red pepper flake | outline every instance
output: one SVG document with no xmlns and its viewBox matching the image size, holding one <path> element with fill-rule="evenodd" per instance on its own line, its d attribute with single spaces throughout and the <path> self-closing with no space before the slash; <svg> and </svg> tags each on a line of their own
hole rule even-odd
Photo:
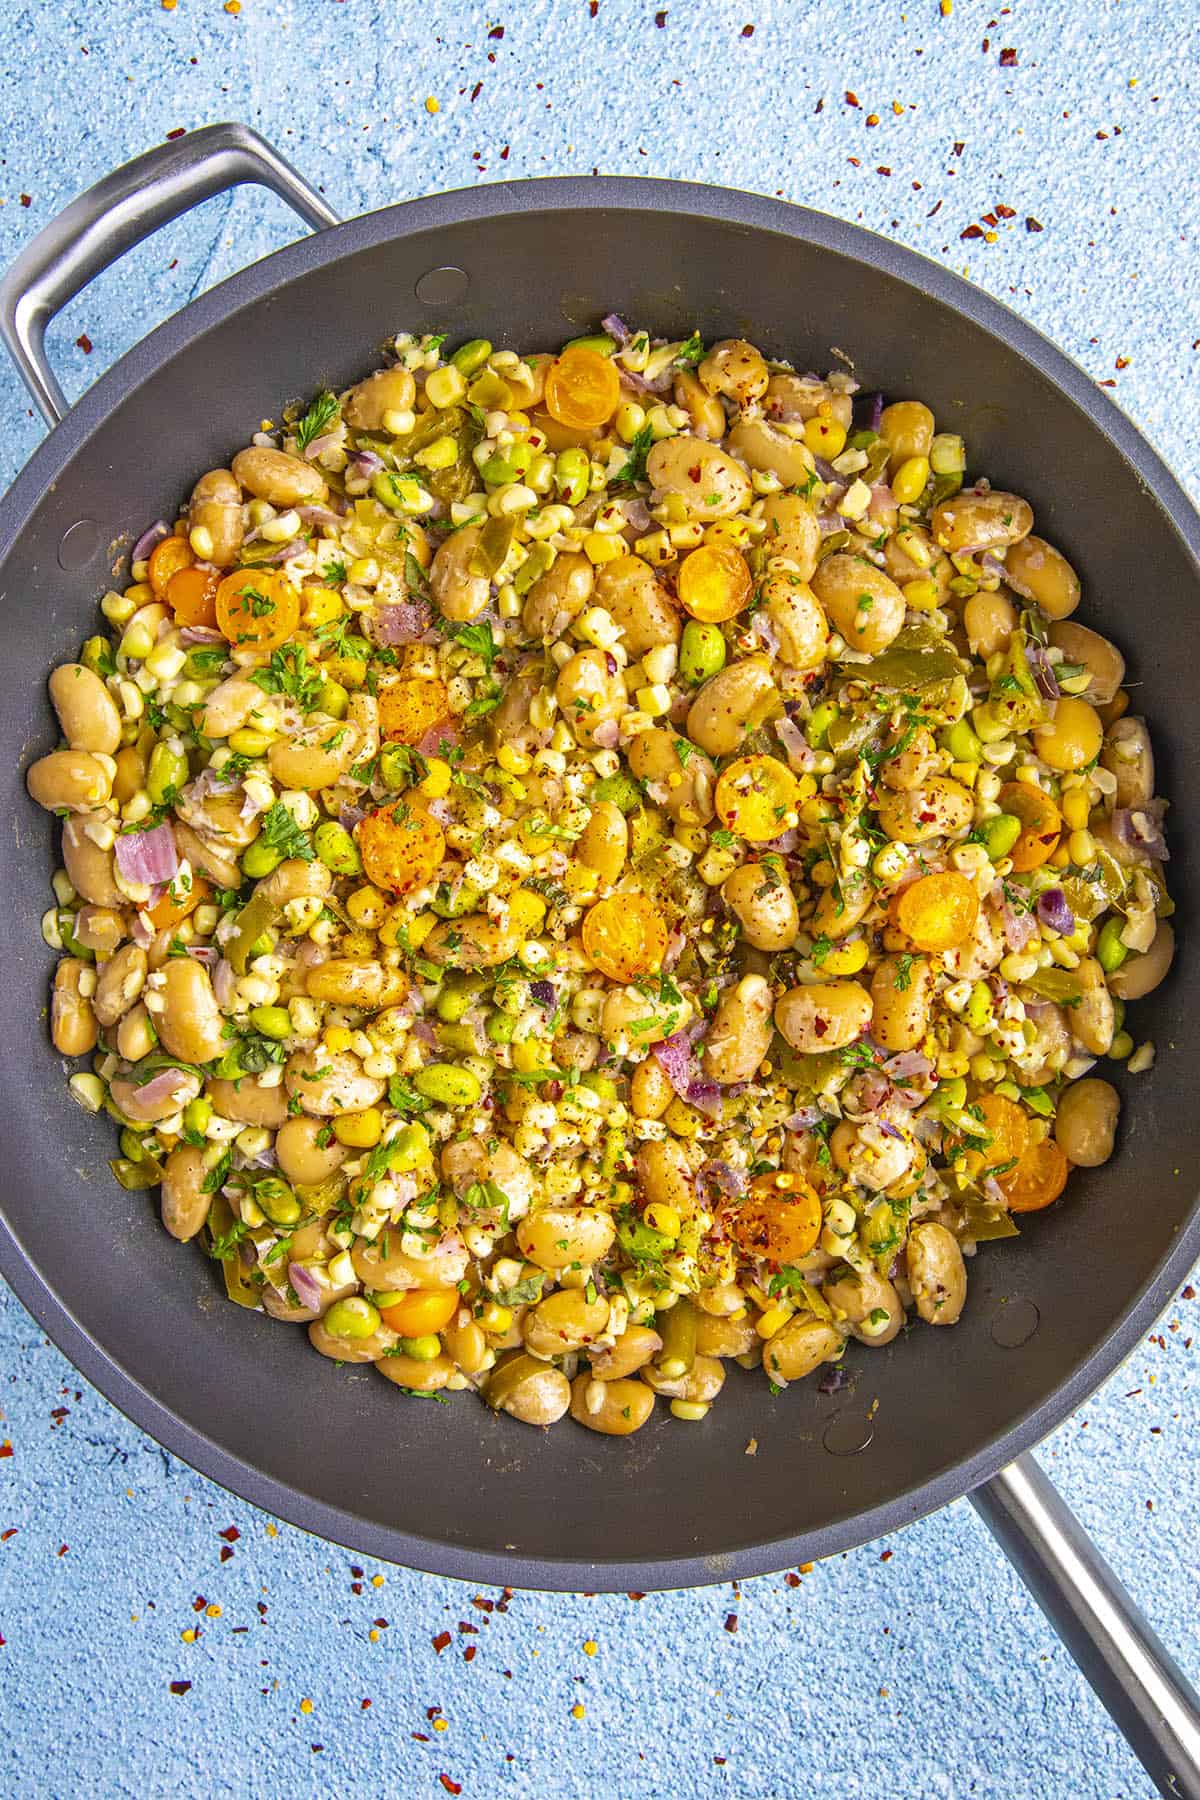
<svg viewBox="0 0 1200 1800">
<path fill-rule="evenodd" d="M 32 198 L 29 194 L 22 193 L 19 197 L 21 206 L 27 208 L 32 205 Z"/>
<path fill-rule="evenodd" d="M 452 1637 L 450 1631 L 444 1631 L 431 1638 L 432 1645 L 436 1653 L 440 1655 L 445 1648 L 449 1647 L 452 1641 Z"/>
<path fill-rule="evenodd" d="M 878 165 L 875 172 L 881 176 L 890 177 L 892 173 L 891 167 L 883 165 Z"/>
<path fill-rule="evenodd" d="M 727 1758 L 719 1755 L 714 1755 L 713 1759 L 715 1766 L 724 1767 L 727 1762 Z"/>
<path fill-rule="evenodd" d="M 15 1454 L 10 1439 L 5 1439 L 0 1444 L 0 1459 L 5 1458 L 10 1458 Z"/>
<path fill-rule="evenodd" d="M 755 31 L 755 26 L 751 22 L 743 26 L 741 33 L 742 38 L 749 38 L 753 36 Z"/>
<path fill-rule="evenodd" d="M 235 1525 L 231 1525 L 223 1530 L 218 1534 L 225 1542 L 231 1544 L 237 1542 L 240 1538 L 240 1531 Z"/>
<path fill-rule="evenodd" d="M 206 1598 L 202 1595 L 197 1595 L 192 1602 L 194 1612 L 198 1614 L 204 1611 L 207 1604 Z"/>
<path fill-rule="evenodd" d="M 446 1792 L 454 1796 L 461 1794 L 462 1790 L 462 1784 L 455 1781 L 446 1773 L 439 1773 L 438 1779 Z"/>
<path fill-rule="evenodd" d="M 854 156 L 849 156 L 847 159 L 851 165 L 857 168 L 861 166 L 861 160 Z"/>
<path fill-rule="evenodd" d="M 724 1622 L 724 1628 L 726 1632 L 732 1635 L 738 1631 L 738 1615 L 732 1612 L 726 1615 Z"/>
<path fill-rule="evenodd" d="M 228 1562 L 234 1555 L 234 1551 L 232 1547 L 228 1545 L 221 1545 L 219 1552 L 219 1560 L 222 1564 Z"/>
<path fill-rule="evenodd" d="M 175 140 L 182 137 L 185 133 L 184 128 L 175 128 L 167 132 L 166 137 L 168 141 Z"/>
<path fill-rule="evenodd" d="M 58 1549 L 57 1554 L 60 1558 L 67 1554 L 69 1549 L 68 1545 L 64 1543 Z"/>
<path fill-rule="evenodd" d="M 644 1592 L 634 1591 L 628 1591 L 627 1598 L 635 1602 L 643 1600 L 645 1596 Z"/>
<path fill-rule="evenodd" d="M 256 1604 L 257 1610 L 260 1616 L 265 1618 L 268 1611 L 268 1605 L 260 1600 Z"/>
<path fill-rule="evenodd" d="M 998 218 L 1007 220 L 1016 216 L 1014 209 L 1001 203 L 996 203 L 994 210 Z"/>
<path fill-rule="evenodd" d="M 6 1542 L 16 1535 L 20 1528 L 12 1527 L 0 1532 L 0 1542 Z"/>
<path fill-rule="evenodd" d="M 788 1571 L 784 1577 L 786 1585 L 790 1588 L 798 1588 L 801 1584 L 801 1577 L 793 1571 Z"/>
<path fill-rule="evenodd" d="M 350 1573 L 353 1578 L 361 1580 L 364 1576 L 365 1571 L 362 1567 L 355 1565 L 350 1565 Z"/>
<path fill-rule="evenodd" d="M 480 1611 L 489 1614 L 494 1611 L 494 1602 L 485 1597 L 478 1595 L 472 1598 L 471 1604 Z"/>
<path fill-rule="evenodd" d="M 413 1740 L 425 1743 L 431 1742 L 429 1735 L 418 1732 L 412 1732 L 410 1735 Z"/>
<path fill-rule="evenodd" d="M 1000 52 L 999 62 L 1001 67 L 1013 67 L 1018 66 L 1018 52 L 1016 48 L 1010 47 L 1003 47 Z"/>
<path fill-rule="evenodd" d="M 505 34 L 505 29 L 503 25 L 497 25 L 490 29 L 488 33 L 489 39 L 502 40 Z"/>
<path fill-rule="evenodd" d="M 360 1581 L 351 1581 L 351 1590 L 356 1596 L 360 1596 L 363 1592 L 363 1583 Z"/>
<path fill-rule="evenodd" d="M 1193 1285 L 1189 1284 L 1182 1289 L 1181 1298 L 1189 1301 L 1195 1299 L 1196 1295 L 1196 1290 Z M 1195 348 L 1200 348 L 1200 340 L 1192 347 Z"/>
<path fill-rule="evenodd" d="M 1095 138 L 1100 141 L 1108 141 L 1109 134 L 1106 132 L 1098 129 L 1095 134 Z"/>
<path fill-rule="evenodd" d="M 500 160 L 504 161 L 508 160 L 510 153 L 510 146 L 506 144 L 501 149 L 499 154 Z"/>
<path fill-rule="evenodd" d="M 173 1695 L 182 1696 L 191 1690 L 193 1683 L 189 1680 L 184 1680 L 174 1680 L 169 1683 L 169 1690 Z"/>
<path fill-rule="evenodd" d="M 662 29 L 666 28 L 667 19 L 668 15 L 667 10 L 662 10 L 655 13 L 654 22 L 657 28 Z"/>
<path fill-rule="evenodd" d="M 1113 389 L 1117 385 L 1114 379 L 1109 378 L 1099 382 L 1099 385 L 1105 388 Z M 1142 1389 L 1132 1391 L 1137 1394 L 1141 1394 Z"/>
<path fill-rule="evenodd" d="M 955 141 L 952 146 L 952 155 L 956 157 L 962 155 L 965 149 L 965 141 Z"/>
<path fill-rule="evenodd" d="M 1033 215 L 1026 216 L 1025 225 L 1027 232 L 1040 232 L 1044 230 L 1043 226 Z"/>
<path fill-rule="evenodd" d="M 69 1409 L 64 1406 L 52 1409 L 50 1415 L 57 1423 L 61 1423 L 62 1419 L 69 1416 Z M 85 351 L 89 354 L 92 347 L 91 341 L 86 336 L 82 336 L 76 340 L 76 345 Z"/>
<path fill-rule="evenodd" d="M 360 1703 L 361 1710 L 366 1711 L 370 1709 L 372 1705 L 372 1700 L 367 1697 L 363 1697 Z"/>
<path fill-rule="evenodd" d="M 482 89 L 483 84 L 482 81 L 477 81 L 471 90 L 469 98 L 472 103 L 477 99 Z"/>
<path fill-rule="evenodd" d="M 960 233 L 960 239 L 966 240 L 981 239 L 984 235 L 983 228 L 978 224 L 973 223 Z"/>
<path fill-rule="evenodd" d="M 880 1554 L 880 1562 L 889 1562 L 895 1553 L 889 1549 Z"/>
<path fill-rule="evenodd" d="M 861 109 L 861 104 L 855 94 L 850 90 L 844 91 L 844 100 L 845 104 L 853 108 Z"/>
<path fill-rule="evenodd" d="M 1129 365 L 1130 359 L 1123 356 L 1118 356 L 1115 361 L 1115 367 L 1118 371 L 1126 369 Z"/>
<path fill-rule="evenodd" d="M 426 1708 L 426 1718 L 431 1721 L 441 1715 L 442 1710 L 439 1705 L 434 1705 Z"/>
<path fill-rule="evenodd" d="M 993 213 L 988 212 L 980 216 L 989 227 L 994 229 L 997 223 L 997 216 Z"/>
<path fill-rule="evenodd" d="M 478 1635 L 479 1628 L 471 1623 L 466 1621 L 460 1621 L 457 1628 L 460 1634 L 473 1635 Z"/>
<path fill-rule="evenodd" d="M 593 20 L 597 17 L 599 9 L 599 0 L 589 0 L 589 15 Z"/>
<path fill-rule="evenodd" d="M 983 54 L 988 54 L 990 50 L 990 39 L 985 36 L 982 41 L 981 49 Z"/>
<path fill-rule="evenodd" d="M 469 1645 L 463 1652 L 463 1658 L 464 1662 L 468 1663 L 472 1662 L 477 1654 L 477 1646 Z"/>
</svg>

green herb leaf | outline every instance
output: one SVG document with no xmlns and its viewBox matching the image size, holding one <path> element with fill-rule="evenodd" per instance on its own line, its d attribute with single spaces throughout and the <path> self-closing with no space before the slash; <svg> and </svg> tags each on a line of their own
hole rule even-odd
<svg viewBox="0 0 1200 1800">
<path fill-rule="evenodd" d="M 324 435 L 339 415 L 339 406 L 335 395 L 326 390 L 318 394 L 296 427 L 296 447 L 302 452 L 317 438 Z"/>
<path fill-rule="evenodd" d="M 279 851 L 284 859 L 314 860 L 315 854 L 308 836 L 298 825 L 290 811 L 280 801 L 276 801 L 263 817 L 261 832 L 262 841 L 268 846 Z"/>
</svg>

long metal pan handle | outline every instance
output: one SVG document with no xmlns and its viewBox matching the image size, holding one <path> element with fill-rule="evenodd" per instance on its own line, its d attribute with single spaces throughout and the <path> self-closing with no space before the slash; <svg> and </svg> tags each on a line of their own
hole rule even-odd
<svg viewBox="0 0 1200 1800">
<path fill-rule="evenodd" d="M 250 128 L 232 122 L 206 127 L 155 148 L 116 169 L 70 203 L 36 235 L 0 281 L 0 335 L 47 423 L 54 425 L 65 415 L 69 405 L 47 359 L 44 340 L 47 326 L 57 312 L 115 260 L 159 228 L 205 200 L 242 183 L 257 183 L 274 191 L 316 230 L 340 222 L 324 200 L 272 146 Z"/>
<path fill-rule="evenodd" d="M 972 1503 L 1028 1587 L 1161 1794 L 1173 1800 L 1200 1800 L 1200 1698 L 1032 1456 L 1026 1454 L 970 1495 Z"/>
</svg>

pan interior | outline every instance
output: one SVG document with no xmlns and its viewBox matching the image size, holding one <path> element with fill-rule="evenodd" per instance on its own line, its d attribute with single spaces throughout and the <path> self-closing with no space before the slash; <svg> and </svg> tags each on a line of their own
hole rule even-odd
<svg viewBox="0 0 1200 1800">
<path fill-rule="evenodd" d="M 847 230 L 838 247 L 662 204 L 653 205 L 516 201 L 488 216 L 436 219 L 436 202 L 373 217 L 276 257 L 208 298 L 129 357 L 96 398 L 85 442 L 70 420 L 46 455 L 56 475 L 4 558 L 7 690 L 3 721 L 9 828 L 6 905 L 0 913 L 10 1023 L 0 1049 L 9 1114 L 2 1206 L 13 1236 L 54 1299 L 6 1252 L 15 1283 L 99 1383 L 181 1453 L 266 1505 L 364 1548 L 448 1572 L 593 1587 L 711 1579 L 841 1547 L 952 1497 L 1061 1416 L 1112 1364 L 1092 1360 L 1179 1243 L 1190 1209 L 1198 1001 L 1188 942 L 1200 802 L 1184 773 L 1200 752 L 1193 662 L 1186 650 L 1198 575 L 1183 539 L 1128 457 L 1045 373 L 933 292 L 947 281 L 908 258 L 908 280 L 857 258 L 868 240 Z M 51 959 L 39 936 L 57 834 L 23 793 L 22 770 L 53 741 L 44 677 L 87 634 L 118 538 L 175 509 L 199 471 L 223 463 L 283 401 L 363 374 L 384 337 L 404 328 L 548 349 L 611 310 L 662 334 L 744 335 L 802 368 L 827 369 L 847 354 L 864 389 L 923 398 L 969 445 L 970 465 L 1032 500 L 1039 529 L 1082 571 L 1085 599 L 1078 618 L 1109 633 L 1123 649 L 1160 758 L 1159 789 L 1171 797 L 1172 881 L 1185 950 L 1168 987 L 1136 1009 L 1134 1030 L 1160 1047 L 1154 1074 L 1127 1080 L 1119 1156 L 1104 1169 L 1074 1174 L 1067 1201 L 974 1259 L 964 1320 L 951 1332 L 919 1328 L 884 1351 L 850 1350 L 851 1388 L 822 1397 L 810 1381 L 779 1395 L 737 1370 L 704 1427 L 679 1426 L 663 1410 L 631 1440 L 598 1439 L 568 1424 L 544 1434 L 494 1416 L 467 1395 L 447 1406 L 405 1400 L 370 1371 L 337 1367 L 312 1353 L 302 1332 L 227 1305 L 205 1260 L 166 1237 L 146 1196 L 124 1194 L 107 1175 L 113 1128 L 72 1106 L 42 1027 Z M 82 568 L 62 542 L 79 520 L 94 521 L 96 553 Z M 744 203 L 745 215 L 804 220 L 779 208 Z M 62 1325 L 63 1307 L 95 1347 Z"/>
</svg>

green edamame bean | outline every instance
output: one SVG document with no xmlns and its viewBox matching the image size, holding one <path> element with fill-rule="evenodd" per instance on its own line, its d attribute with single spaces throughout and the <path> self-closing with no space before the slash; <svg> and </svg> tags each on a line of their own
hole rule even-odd
<svg viewBox="0 0 1200 1800">
<path fill-rule="evenodd" d="M 258 879 L 271 873 L 282 859 L 282 853 L 259 839 L 245 849 L 241 859 L 241 867 L 243 874 L 252 879 Z"/>
<path fill-rule="evenodd" d="M 512 1042 L 516 1021 L 512 1014 L 497 1010 L 490 1014 L 485 1024 L 485 1033 L 489 1040 L 496 1044 L 507 1044 Z"/>
<path fill-rule="evenodd" d="M 1020 819 L 1012 815 L 1002 813 L 985 820 L 979 828 L 980 836 L 990 860 L 995 862 L 1008 855 L 1016 843 L 1022 828 Z"/>
<path fill-rule="evenodd" d="M 518 472 L 515 462 L 508 456 L 495 453 L 487 458 L 479 468 L 479 472 L 485 484 L 489 486 L 503 486 L 516 480 Z"/>
<path fill-rule="evenodd" d="M 976 981 L 962 1015 L 972 1030 L 981 1035 L 987 1035 L 995 1021 L 994 1008 L 990 989 L 985 981 Z"/>
<path fill-rule="evenodd" d="M 481 407 L 486 411 L 495 410 L 508 410 L 512 403 L 513 396 L 510 384 L 492 370 L 484 369 L 469 386 L 467 397 L 470 402 Z"/>
<path fill-rule="evenodd" d="M 315 830 L 313 844 L 320 861 L 335 874 L 356 875 L 361 872 L 362 865 L 354 840 L 348 831 L 337 820 L 326 820 Z"/>
<path fill-rule="evenodd" d="M 430 902 L 430 909 L 441 919 L 454 919 L 476 911 L 482 896 L 482 890 L 465 882 L 453 890 L 446 886 L 444 893 L 440 888 Z"/>
<path fill-rule="evenodd" d="M 839 716 L 840 710 L 836 703 L 830 700 L 824 700 L 814 707 L 805 729 L 806 740 L 812 749 L 827 749 L 828 732 L 835 719 Z"/>
<path fill-rule="evenodd" d="M 1134 1047 L 1134 1040 L 1131 1034 L 1123 1030 L 1115 1035 L 1111 1043 L 1107 1054 L 1110 1060 L 1123 1061 L 1131 1055 Z"/>
<path fill-rule="evenodd" d="M 146 1152 L 141 1139 L 132 1128 L 126 1127 L 121 1132 L 119 1138 L 119 1145 L 123 1156 L 133 1162 L 139 1162 L 145 1160 Z"/>
<path fill-rule="evenodd" d="M 1126 921 L 1118 915 L 1112 915 L 1101 928 L 1096 945 L 1096 957 L 1105 973 L 1111 973 L 1118 969 L 1128 957 L 1129 949 L 1122 941 L 1121 935 Z"/>
<path fill-rule="evenodd" d="M 189 771 L 186 757 L 170 748 L 164 741 L 155 745 L 149 761 L 147 780 L 147 792 L 153 805 L 159 807 L 169 804 L 187 782 Z"/>
<path fill-rule="evenodd" d="M 605 333 L 598 333 L 578 337 L 568 341 L 563 347 L 563 352 L 577 348 L 585 349 L 606 357 L 612 357 L 617 347 L 616 341 Z"/>
<path fill-rule="evenodd" d="M 412 779 L 414 767 L 412 753 L 405 745 L 387 744 L 380 752 L 378 763 L 378 776 L 388 789 L 397 790 L 407 786 Z"/>
<path fill-rule="evenodd" d="M 82 648 L 80 658 L 82 664 L 103 679 L 115 672 L 116 665 L 110 641 L 101 634 L 87 638 Z"/>
<path fill-rule="evenodd" d="M 436 1042 L 441 1049 L 468 1055 L 475 1053 L 476 1043 L 474 1026 L 464 1021 L 447 1023 L 440 1021 L 435 1028 Z"/>
<path fill-rule="evenodd" d="M 618 1085 L 612 1076 L 600 1072 L 590 1071 L 580 1075 L 580 1086 L 586 1087 L 606 1101 L 615 1103 L 619 1095 Z"/>
<path fill-rule="evenodd" d="M 577 506 L 588 496 L 590 476 L 590 461 L 585 451 L 577 446 L 560 451 L 555 460 L 555 478 L 560 500 L 571 506 Z"/>
<path fill-rule="evenodd" d="M 327 678 L 317 694 L 316 709 L 330 717 L 341 719 L 346 717 L 349 701 L 349 692 L 342 684 Z"/>
<path fill-rule="evenodd" d="M 480 978 L 447 982 L 440 991 L 436 1003 L 438 1018 L 445 1023 L 452 1024 L 462 1021 L 483 990 L 484 984 Z"/>
<path fill-rule="evenodd" d="M 945 746 L 955 760 L 962 762 L 979 762 L 982 758 L 982 743 L 965 718 L 957 721 L 946 731 L 944 740 Z"/>
<path fill-rule="evenodd" d="M 292 1027 L 289 1013 L 285 1007 L 274 1005 L 262 1005 L 251 1010 L 249 1017 L 251 1023 L 262 1035 L 277 1041 L 281 1041 L 291 1035 Z"/>
<path fill-rule="evenodd" d="M 718 626 L 692 619 L 685 625 L 680 643 L 679 670 L 682 679 L 691 685 L 698 686 L 725 667 L 727 651 L 726 641 Z"/>
<path fill-rule="evenodd" d="M 493 347 L 487 339 L 478 338 L 466 342 L 453 352 L 450 361 L 463 375 L 469 377 L 477 373 L 491 356 Z"/>
<path fill-rule="evenodd" d="M 381 1323 L 379 1310 L 362 1296 L 350 1296 L 334 1303 L 325 1315 L 324 1324 L 327 1331 L 333 1336 L 356 1340 L 370 1338 L 379 1328 Z"/>
<path fill-rule="evenodd" d="M 204 1137 L 214 1111 L 211 1104 L 204 1096 L 199 1096 L 187 1103 L 183 1115 L 183 1123 L 185 1135 Z"/>
<path fill-rule="evenodd" d="M 279 1177 L 268 1177 L 256 1182 L 253 1192 L 254 1201 L 272 1224 L 287 1227 L 295 1225 L 302 1216 L 302 1207 L 291 1187 Z"/>
<path fill-rule="evenodd" d="M 401 1338 L 398 1345 L 404 1354 L 418 1361 L 432 1361 L 441 1353 L 440 1339 L 435 1335 L 424 1335 L 413 1338 Z"/>
<path fill-rule="evenodd" d="M 482 1091 L 480 1081 L 470 1070 L 453 1064 L 435 1063 L 418 1070 L 413 1077 L 413 1085 L 422 1096 L 440 1105 L 458 1107 L 473 1105 L 479 1100 Z"/>
<path fill-rule="evenodd" d="M 429 1140 L 424 1128 L 415 1122 L 409 1122 L 390 1143 L 389 1168 L 393 1171 L 405 1172 L 412 1169 L 429 1156 Z"/>
</svg>

